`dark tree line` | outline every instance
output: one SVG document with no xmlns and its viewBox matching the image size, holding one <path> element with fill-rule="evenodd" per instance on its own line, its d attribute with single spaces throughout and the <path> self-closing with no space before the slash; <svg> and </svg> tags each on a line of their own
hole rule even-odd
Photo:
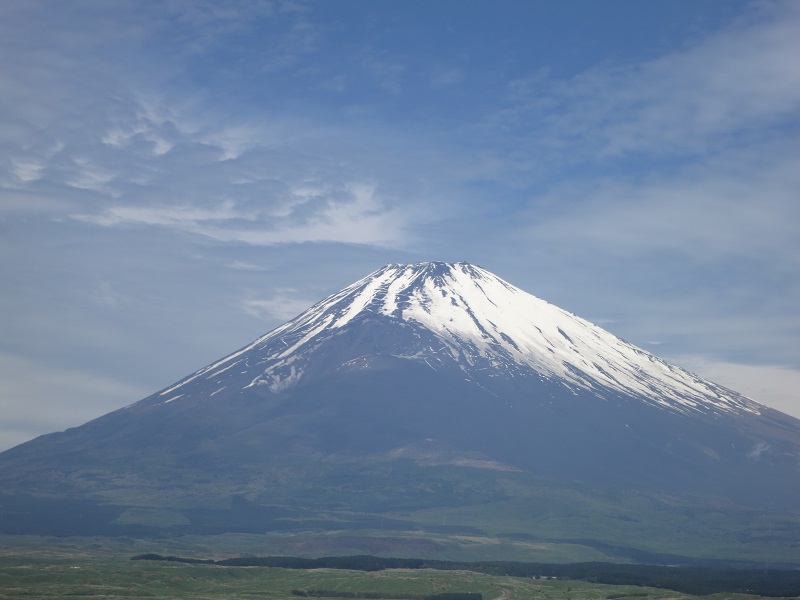
<svg viewBox="0 0 800 600">
<path fill-rule="evenodd" d="M 296 596 L 305 597 L 340 598 L 374 600 L 482 600 L 482 594 L 474 592 L 447 592 L 424 595 L 425 594 L 395 594 L 383 592 L 354 592 L 323 590 L 298 590 L 294 589 L 291 593 Z"/>
</svg>

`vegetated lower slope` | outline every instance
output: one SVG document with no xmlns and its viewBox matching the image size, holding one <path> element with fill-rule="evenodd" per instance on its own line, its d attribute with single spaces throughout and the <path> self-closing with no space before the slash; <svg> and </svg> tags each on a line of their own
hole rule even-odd
<svg viewBox="0 0 800 600">
<path fill-rule="evenodd" d="M 2 591 L 7 597 L 22 598 L 137 596 L 151 598 L 260 598 L 280 600 L 295 597 L 315 597 L 313 593 L 333 593 L 340 597 L 355 597 L 395 599 L 399 596 L 416 599 L 435 593 L 479 593 L 486 600 L 501 598 L 563 600 L 582 598 L 599 600 L 627 598 L 661 600 L 692 597 L 668 589 L 623 585 L 599 584 L 570 579 L 512 577 L 503 575 L 490 575 L 464 570 L 409 570 L 361 571 L 333 569 L 246 568 L 164 561 L 132 561 L 129 554 L 122 556 L 109 551 L 109 545 L 120 546 L 119 540 L 86 540 L 83 544 L 73 539 L 41 541 L 19 540 L 24 548 L 5 538 L 0 557 L 0 579 L 3 583 Z M 161 542 L 127 541 L 141 548 L 161 547 Z"/>
<path fill-rule="evenodd" d="M 498 576 L 502 575 L 527 578 L 554 577 L 617 585 L 630 585 L 665 588 L 685 593 L 703 595 L 725 592 L 787 597 L 800 596 L 800 570 L 742 569 L 699 567 L 669 567 L 643 564 L 593 563 L 562 564 L 507 562 L 462 562 L 369 556 L 342 556 L 313 559 L 281 556 L 231 558 L 218 560 L 186 558 L 149 553 L 135 556 L 131 560 L 146 560 L 247 567 L 274 567 L 296 569 L 341 569 L 367 571 L 380 571 L 388 569 L 409 569 L 462 570 Z M 331 593 L 329 597 L 370 597 L 361 595 L 341 596 Z M 301 596 L 326 596 L 322 594 L 297 593 Z"/>
<path fill-rule="evenodd" d="M 707 556 L 718 549 L 738 558 L 747 546 L 762 557 L 768 542 L 760 538 L 765 520 L 791 561 L 800 561 L 791 546 L 800 498 L 800 422 L 672 365 L 567 312 L 526 293 L 482 269 L 459 262 L 387 266 L 326 299 L 279 328 L 142 401 L 65 432 L 48 435 L 0 454 L 1 530 L 10 533 L 198 533 L 349 530 L 423 531 L 428 534 L 504 536 L 508 539 L 579 540 L 593 547 L 627 547 L 644 551 Z M 733 541 L 714 537 L 719 524 L 743 534 Z M 692 522 L 676 534 L 664 523 Z M 666 531 L 664 543 L 652 541 Z"/>
</svg>

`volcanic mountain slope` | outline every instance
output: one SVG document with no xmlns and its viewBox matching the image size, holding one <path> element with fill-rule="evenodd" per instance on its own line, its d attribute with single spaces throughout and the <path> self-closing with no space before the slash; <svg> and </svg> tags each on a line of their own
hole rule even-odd
<svg viewBox="0 0 800 600">
<path fill-rule="evenodd" d="M 800 422 L 678 368 L 578 317 L 522 291 L 485 270 L 466 263 L 434 263 L 388 265 L 326 299 L 251 344 L 139 402 L 66 432 L 47 435 L 0 454 L 0 483 L 7 492 L 87 498 L 131 505 L 214 506 L 219 498 L 237 497 L 273 506 L 312 504 L 321 509 L 364 509 L 380 514 L 407 505 L 419 508 L 447 503 L 498 499 L 478 484 L 487 473 L 542 477 L 635 490 L 720 498 L 745 506 L 797 506 L 800 501 Z M 445 466 L 452 485 L 446 495 L 438 474 Z M 184 511 L 192 524 L 203 520 Z"/>
<path fill-rule="evenodd" d="M 602 399 L 621 394 L 677 412 L 710 411 L 758 413 L 762 407 L 740 395 L 700 379 L 666 363 L 582 319 L 526 293 L 478 267 L 467 264 L 424 263 L 419 265 L 390 265 L 353 284 L 241 350 L 201 370 L 158 394 L 152 402 L 168 403 L 189 397 L 215 395 L 230 387 L 239 391 L 264 386 L 272 392 L 280 392 L 339 368 L 352 367 L 380 354 L 427 364 L 434 372 L 457 368 L 469 380 L 479 385 L 490 379 L 535 376 L 575 391 L 589 391 Z M 363 335 L 345 345 L 337 339 L 355 330 Z M 378 327 L 386 327 L 369 340 L 362 337 Z M 219 386 L 208 394 L 209 381 Z"/>
</svg>

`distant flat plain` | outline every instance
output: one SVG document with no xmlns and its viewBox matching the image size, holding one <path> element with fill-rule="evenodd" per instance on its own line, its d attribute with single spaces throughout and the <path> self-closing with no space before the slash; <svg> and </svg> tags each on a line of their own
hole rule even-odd
<svg viewBox="0 0 800 600">
<path fill-rule="evenodd" d="M 454 592 L 481 593 L 484 600 L 552 600 L 690 599 L 696 597 L 670 590 L 633 586 L 603 585 L 571 580 L 537 579 L 487 575 L 465 571 L 401 570 L 366 572 L 323 569 L 308 570 L 256 567 L 226 567 L 214 565 L 129 560 L 138 551 L 155 549 L 155 543 L 135 539 L 81 538 L 40 538 L 32 536 L 8 536 L 0 539 L 0 598 L 47 599 L 69 597 L 94 598 L 138 598 L 249 599 L 256 598 L 298 600 L 293 591 L 326 590 L 339 593 L 369 593 L 371 597 L 396 597 L 403 594 L 415 599 L 421 595 Z M 732 599 L 759 598 L 740 594 L 715 595 Z M 219 558 L 227 555 L 200 552 L 196 556 Z M 168 540 L 161 545 L 166 551 L 171 545 Z"/>
</svg>

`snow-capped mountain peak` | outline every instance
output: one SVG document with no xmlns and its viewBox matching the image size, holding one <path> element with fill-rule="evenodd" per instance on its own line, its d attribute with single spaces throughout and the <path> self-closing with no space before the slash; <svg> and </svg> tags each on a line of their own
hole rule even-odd
<svg viewBox="0 0 800 600">
<path fill-rule="evenodd" d="M 759 412 L 759 405 L 738 394 L 704 380 L 622 340 L 591 323 L 519 289 L 486 270 L 467 263 L 426 262 L 414 264 L 389 264 L 311 307 L 307 311 L 235 353 L 199 371 L 158 395 L 164 403 L 191 395 L 195 383 L 213 381 L 221 386 L 218 391 L 265 386 L 273 392 L 282 391 L 310 377 L 316 369 L 338 367 L 370 353 L 375 349 L 352 344 L 340 351 L 332 350 L 341 334 L 366 320 L 375 319 L 394 325 L 393 334 L 387 330 L 380 341 L 380 353 L 428 364 L 433 370 L 455 365 L 476 383 L 486 378 L 538 376 L 576 391 L 588 391 L 605 400 L 617 395 L 638 397 L 644 402 L 680 412 L 694 411 Z"/>
<path fill-rule="evenodd" d="M 604 511 L 618 497 L 626 515 L 632 509 L 637 531 L 669 502 L 681 519 L 686 507 L 707 506 L 710 524 L 717 525 L 720 505 L 745 518 L 783 506 L 793 515 L 800 500 L 800 422 L 668 364 L 580 318 L 518 289 L 483 269 L 464 263 L 421 263 L 385 267 L 325 299 L 248 346 L 192 374 L 170 388 L 65 432 L 43 436 L 0 455 L 0 482 L 6 498 L 16 494 L 33 533 L 42 533 L 42 523 L 59 522 L 46 532 L 63 535 L 62 522 L 84 522 L 83 517 L 52 520 L 66 505 L 94 515 L 115 535 L 163 526 L 141 511 L 141 498 L 156 499 L 160 508 L 176 516 L 174 533 L 221 531 L 307 530 L 309 522 L 332 528 L 362 528 L 379 516 L 404 531 L 431 525 L 425 519 L 411 521 L 410 513 L 496 511 L 518 506 L 518 525 L 506 531 L 535 535 L 541 499 L 597 495 Z M 143 518 L 130 529 L 116 517 L 129 507 Z M 618 506 L 604 517 L 613 527 L 621 514 Z M 475 525 L 473 518 L 458 523 L 453 535 Z M 16 519 L 7 522 L 7 532 L 19 532 Z M 587 501 L 589 520 L 594 519 L 595 505 Z M 650 530 L 663 531 L 662 520 Z"/>
</svg>

